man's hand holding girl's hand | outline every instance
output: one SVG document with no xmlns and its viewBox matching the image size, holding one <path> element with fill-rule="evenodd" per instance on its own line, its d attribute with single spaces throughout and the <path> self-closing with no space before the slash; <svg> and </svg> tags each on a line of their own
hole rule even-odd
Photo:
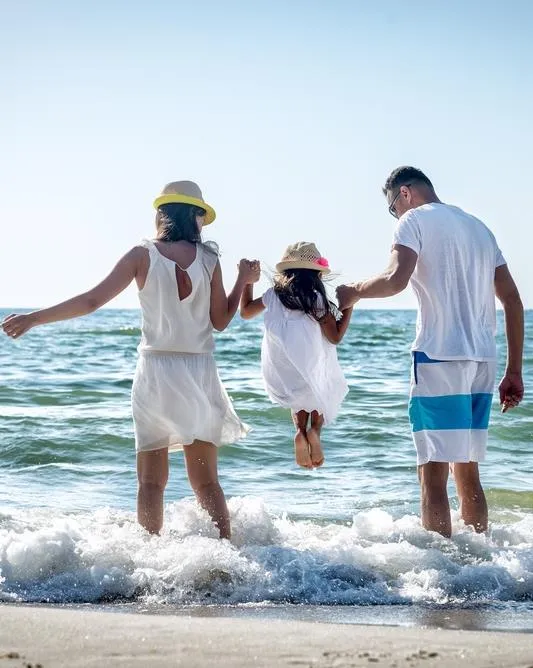
<svg viewBox="0 0 533 668">
<path fill-rule="evenodd" d="M 360 298 L 358 295 L 358 284 L 345 285 L 341 285 L 337 287 L 336 292 L 339 310 L 342 311 L 352 307 L 358 302 Z"/>
</svg>

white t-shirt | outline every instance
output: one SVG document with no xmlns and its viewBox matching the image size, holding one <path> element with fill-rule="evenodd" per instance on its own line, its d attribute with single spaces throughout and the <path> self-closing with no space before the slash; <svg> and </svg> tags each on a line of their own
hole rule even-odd
<svg viewBox="0 0 533 668">
<path fill-rule="evenodd" d="M 507 264 L 491 231 L 479 220 L 456 207 L 441 203 L 430 203 L 406 212 L 400 219 L 394 235 L 394 243 L 408 247 L 417 253 L 418 260 L 410 281 L 419 303 L 415 340 L 411 349 L 423 352 L 433 359 L 487 361 L 496 360 L 495 330 L 496 324 L 494 281 L 496 267 Z"/>
</svg>

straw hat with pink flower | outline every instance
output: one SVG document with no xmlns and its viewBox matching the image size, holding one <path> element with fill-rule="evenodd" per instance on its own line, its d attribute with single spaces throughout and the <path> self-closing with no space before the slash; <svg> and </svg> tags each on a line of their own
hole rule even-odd
<svg viewBox="0 0 533 668">
<path fill-rule="evenodd" d="M 329 263 L 327 259 L 322 256 L 314 243 L 306 242 L 298 242 L 287 247 L 281 261 L 276 266 L 276 270 L 280 273 L 289 269 L 309 269 L 318 271 L 325 275 L 330 273 Z"/>
</svg>

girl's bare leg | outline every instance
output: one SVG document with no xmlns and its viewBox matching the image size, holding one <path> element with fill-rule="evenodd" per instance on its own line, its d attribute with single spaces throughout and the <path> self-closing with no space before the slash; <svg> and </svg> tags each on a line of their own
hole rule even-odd
<svg viewBox="0 0 533 668">
<path fill-rule="evenodd" d="M 192 444 L 184 447 L 184 453 L 188 477 L 198 502 L 209 514 L 219 531 L 220 538 L 231 539 L 231 534 L 229 514 L 224 494 L 218 480 L 217 464 L 218 450 L 214 444 L 197 440 Z"/>
<path fill-rule="evenodd" d="M 311 412 L 311 427 L 307 433 L 307 437 L 310 447 L 310 454 L 313 467 L 320 467 L 324 461 L 324 457 L 321 445 L 321 431 L 325 418 L 316 411 Z"/>
<path fill-rule="evenodd" d="M 137 473 L 138 479 L 137 512 L 138 521 L 149 533 L 158 534 L 162 528 L 164 507 L 163 506 L 164 491 L 168 480 L 169 469 L 168 462 L 168 447 L 152 451 L 142 452 L 137 453 Z"/>
<path fill-rule="evenodd" d="M 305 468 L 312 468 L 309 444 L 307 437 L 307 426 L 310 414 L 303 410 L 298 412 L 292 412 L 293 421 L 297 431 L 294 438 L 295 458 L 298 465 Z"/>
</svg>

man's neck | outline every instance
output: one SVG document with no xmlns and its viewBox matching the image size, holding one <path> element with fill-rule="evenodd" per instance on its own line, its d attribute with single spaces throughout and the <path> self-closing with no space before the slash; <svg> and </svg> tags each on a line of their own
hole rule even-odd
<svg viewBox="0 0 533 668">
<path fill-rule="evenodd" d="M 420 198 L 416 205 L 416 207 L 422 206 L 426 204 L 437 203 L 442 203 L 439 198 L 435 195 L 428 195 L 430 196 Z"/>
</svg>

